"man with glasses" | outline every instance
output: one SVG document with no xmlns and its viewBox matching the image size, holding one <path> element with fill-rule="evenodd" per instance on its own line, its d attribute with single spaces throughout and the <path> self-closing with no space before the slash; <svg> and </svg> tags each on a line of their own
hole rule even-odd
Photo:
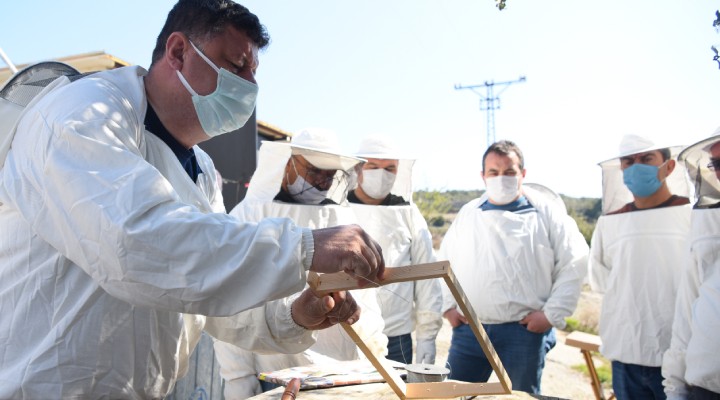
<svg viewBox="0 0 720 400">
<path fill-rule="evenodd" d="M 250 182 L 245 199 L 229 213 L 244 222 L 256 222 L 268 218 L 284 217 L 292 220 L 299 227 L 326 228 L 355 223 L 356 219 L 346 200 L 348 185 L 355 167 L 359 166 L 364 160 L 351 156 L 343 155 L 333 131 L 314 128 L 304 130 L 294 135 L 291 142 L 263 142 L 259 151 L 257 168 Z M 220 374 L 225 380 L 225 398 L 229 400 L 245 399 L 275 386 L 258 380 L 258 373 L 275 371 L 291 367 L 320 363 L 330 360 L 353 360 L 359 358 L 360 354 L 356 345 L 339 326 L 333 326 L 316 335 L 318 341 L 307 351 L 296 354 L 257 354 L 225 342 L 215 341 L 216 356 L 221 368 Z M 334 295 L 327 307 L 332 308 L 333 304 L 346 304 L 349 300 L 356 301 L 362 310 L 362 316 L 354 327 L 377 354 L 384 354 L 388 338 L 382 333 L 384 325 L 376 298 L 376 288 L 353 291 L 347 297 Z M 313 298 L 310 289 L 289 297 L 289 301 L 296 299 Z M 333 325 L 341 321 L 335 319 L 326 322 Z M 296 321 L 302 326 L 304 321 Z M 310 330 L 314 326 L 304 326 Z"/>
<path fill-rule="evenodd" d="M 627 135 L 621 140 L 619 156 L 600 164 L 604 169 L 603 207 L 606 212 L 598 221 L 592 239 L 589 267 L 590 283 L 593 290 L 604 293 L 600 321 L 601 353 L 612 361 L 613 390 L 618 399 L 665 399 L 662 383 L 661 367 L 663 354 L 670 345 L 671 328 L 675 299 L 682 268 L 686 261 L 686 239 L 689 228 L 691 206 L 687 196 L 691 189 L 684 167 L 676 163 L 671 154 L 678 149 L 656 144 L 648 138 L 635 135 Z"/>
</svg>

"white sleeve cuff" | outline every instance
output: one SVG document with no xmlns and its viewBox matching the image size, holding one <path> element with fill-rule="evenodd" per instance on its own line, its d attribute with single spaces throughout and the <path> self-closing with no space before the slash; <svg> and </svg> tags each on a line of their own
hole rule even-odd
<svg viewBox="0 0 720 400">
<path fill-rule="evenodd" d="M 307 228 L 302 228 L 301 256 L 304 269 L 308 271 L 311 267 L 314 254 L 314 241 L 311 229 Z"/>
</svg>

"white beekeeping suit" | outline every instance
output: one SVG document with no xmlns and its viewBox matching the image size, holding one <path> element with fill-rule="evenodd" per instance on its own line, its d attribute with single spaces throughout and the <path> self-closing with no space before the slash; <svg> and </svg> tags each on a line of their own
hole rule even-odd
<svg viewBox="0 0 720 400">
<path fill-rule="evenodd" d="M 674 309 L 675 297 L 682 269 L 686 259 L 686 241 L 690 220 L 690 204 L 644 209 L 607 215 L 624 207 L 635 198 L 623 182 L 620 158 L 668 148 L 673 160 L 680 147 L 664 145 L 636 135 L 626 135 L 621 142 L 618 156 L 599 164 L 603 170 L 603 215 L 599 218 L 592 237 L 589 264 L 589 282 L 593 290 L 604 294 L 600 320 L 601 351 L 604 356 L 613 361 L 650 367 L 661 366 L 663 352 L 669 347 L 672 321 L 672 313 L 668 313 L 668 309 Z M 683 197 L 692 196 L 692 187 L 684 167 L 678 164 L 665 181 L 672 194 Z"/>
<path fill-rule="evenodd" d="M 588 247 L 576 224 L 554 195 L 548 195 L 547 189 L 537 190 L 534 185 L 522 185 L 522 192 L 539 212 L 519 214 L 504 212 L 480 212 L 479 206 L 488 200 L 487 192 L 463 206 L 444 238 L 438 255 L 438 259 L 448 259 L 459 282 L 473 283 L 463 288 L 473 309 L 482 323 L 497 324 L 521 320 L 532 310 L 542 310 L 551 324 L 560 330 L 566 326 L 565 318 L 574 312 L 580 294 L 581 272 L 586 263 Z M 454 297 L 443 285 L 443 311 L 457 307 Z"/>
<path fill-rule="evenodd" d="M 720 159 L 720 129 L 713 136 L 690 146 L 681 152 L 678 158 L 686 167 L 694 181 L 698 200 L 692 212 L 689 240 L 689 254 L 683 266 L 683 274 L 678 291 L 670 348 L 664 353 L 662 368 L 666 396 L 671 400 L 688 398 L 689 391 L 699 388 L 720 394 L 720 364 L 716 356 L 720 351 L 720 268 L 720 183 L 718 177 L 718 169 L 712 170 L 708 168 L 711 159 Z"/>
<path fill-rule="evenodd" d="M 232 315 L 301 290 L 305 282 L 304 257 L 300 244 L 311 233 L 284 219 L 243 225 L 224 212 L 212 161 L 199 147 L 193 147 L 203 173 L 193 183 L 170 148 L 143 125 L 148 105 L 143 81 L 147 71 L 135 66 L 95 74 L 68 85 L 67 77 L 27 109 L 0 164 L 0 321 L 0 398 L 67 398 L 79 393 L 92 397 L 129 398 L 163 398 L 182 375 L 204 322 L 204 316 L 183 318 L 183 314 Z M 274 315 L 289 315 L 289 305 L 284 299 L 273 306 L 257 308 L 232 319 L 241 329 L 214 333 L 241 346 L 269 351 L 300 351 L 312 344 L 312 336 L 295 325 L 278 323 Z M 282 257 L 272 257 L 282 248 L 299 249 Z M 273 340 L 284 336 L 285 344 Z"/>
<path fill-rule="evenodd" d="M 431 236 L 424 218 L 417 207 L 412 201 L 412 168 L 415 160 L 399 154 L 388 141 L 377 137 L 368 137 L 362 141 L 355 155 L 367 159 L 398 160 L 397 174 L 390 190 L 385 199 L 393 199 L 388 204 L 374 205 L 361 203 L 359 199 L 350 203 L 359 223 L 382 247 L 387 268 L 434 262 L 435 258 Z M 436 279 L 389 284 L 378 290 L 378 300 L 385 323 L 384 333 L 389 337 L 404 337 L 414 331 L 416 340 L 415 362 L 432 364 L 435 360 L 435 339 L 442 325 L 441 307 L 442 303 L 441 283 Z M 412 354 L 401 354 L 409 364 L 412 359 Z M 389 178 L 393 175 L 383 171 Z"/>
<path fill-rule="evenodd" d="M 244 222 L 254 222 L 270 217 L 281 217 L 290 218 L 299 226 L 315 229 L 355 223 L 355 218 L 345 199 L 347 191 L 348 176 L 361 159 L 354 157 L 340 155 L 333 133 L 319 129 L 306 129 L 297 134 L 290 143 L 278 142 L 263 142 L 259 152 L 257 169 L 250 182 L 246 198 L 229 213 Z M 257 374 L 297 366 L 328 361 L 327 357 L 337 360 L 356 360 L 362 355 L 357 347 L 339 325 L 317 332 L 317 341 L 309 351 L 296 354 L 257 354 L 220 341 L 215 341 L 216 356 L 221 367 L 221 376 L 226 380 L 225 397 L 230 400 L 247 398 L 261 392 Z M 301 155 L 316 167 L 322 169 L 338 169 L 334 182 L 327 194 L 334 204 L 304 204 L 284 202 L 275 199 L 280 190 L 288 161 L 292 155 Z M 376 354 L 383 354 L 388 339 L 381 333 L 384 327 L 375 296 L 375 289 L 352 290 L 353 296 L 362 310 L 361 318 L 353 327 Z"/>
</svg>

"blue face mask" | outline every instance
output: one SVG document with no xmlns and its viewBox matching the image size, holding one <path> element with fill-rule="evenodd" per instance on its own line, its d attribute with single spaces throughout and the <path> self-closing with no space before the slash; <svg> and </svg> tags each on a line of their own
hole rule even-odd
<svg viewBox="0 0 720 400">
<path fill-rule="evenodd" d="M 623 179 L 625 184 L 635 197 L 647 197 L 655 193 L 661 187 L 662 183 L 658 178 L 659 167 L 657 166 L 642 164 L 634 164 L 623 171 Z"/>
<path fill-rule="evenodd" d="M 176 70 L 177 75 L 187 90 L 191 93 L 193 103 L 201 125 L 206 134 L 211 137 L 236 130 L 244 126 L 251 116 L 255 108 L 258 86 L 224 69 L 220 69 L 191 42 L 190 43 L 195 50 L 218 74 L 216 90 L 209 95 L 203 96 L 199 95 L 193 90 L 180 72 Z"/>
</svg>

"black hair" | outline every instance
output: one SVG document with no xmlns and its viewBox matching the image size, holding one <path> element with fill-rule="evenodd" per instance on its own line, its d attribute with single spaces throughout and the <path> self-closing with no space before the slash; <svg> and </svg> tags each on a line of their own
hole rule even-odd
<svg viewBox="0 0 720 400">
<path fill-rule="evenodd" d="M 666 161 L 671 158 L 671 153 L 669 148 L 664 148 L 662 149 L 658 149 L 657 151 L 662 155 L 663 161 Z"/>
<path fill-rule="evenodd" d="M 523 154 L 519 147 L 513 142 L 508 140 L 501 140 L 490 145 L 484 154 L 482 160 L 483 171 L 485 171 L 485 161 L 489 153 L 495 153 L 500 155 L 507 156 L 511 153 L 515 153 L 519 160 L 519 167 L 521 170 L 524 169 L 524 159 Z"/>
<path fill-rule="evenodd" d="M 170 35 L 174 32 L 183 32 L 188 38 L 201 41 L 212 38 L 221 33 L 229 25 L 246 34 L 260 50 L 264 48 L 270 43 L 270 38 L 265 28 L 260 22 L 257 16 L 251 12 L 245 7 L 230 0 L 179 0 L 168 14 L 166 21 L 157 39 L 155 48 L 152 55 L 152 65 L 164 56 L 166 43 Z"/>
</svg>

